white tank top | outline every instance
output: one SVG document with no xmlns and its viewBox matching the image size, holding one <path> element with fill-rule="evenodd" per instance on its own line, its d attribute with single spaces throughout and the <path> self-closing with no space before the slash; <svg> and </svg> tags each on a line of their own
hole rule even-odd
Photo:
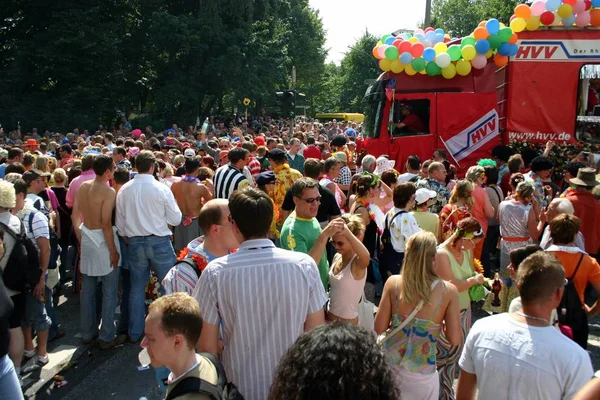
<svg viewBox="0 0 600 400">
<path fill-rule="evenodd" d="M 345 319 L 353 319 L 358 317 L 357 307 L 363 294 L 366 280 L 366 270 L 364 277 L 356 281 L 352 275 L 351 269 L 352 263 L 356 257 L 356 254 L 338 275 L 334 275 L 333 270 L 339 259 L 341 263 L 341 254 L 336 254 L 333 259 L 329 274 L 330 294 L 329 311 L 336 316 Z"/>
</svg>

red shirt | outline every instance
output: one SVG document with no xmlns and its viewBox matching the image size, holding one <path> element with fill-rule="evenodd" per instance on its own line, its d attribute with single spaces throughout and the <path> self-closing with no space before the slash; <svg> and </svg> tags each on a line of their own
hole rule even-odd
<svg viewBox="0 0 600 400">
<path fill-rule="evenodd" d="M 313 145 L 309 145 L 303 152 L 304 159 L 313 158 L 320 160 L 322 159 L 321 151 L 317 146 Z"/>
<path fill-rule="evenodd" d="M 261 167 L 260 163 L 254 156 L 250 156 L 249 161 L 247 165 L 249 169 L 252 176 L 253 177 L 254 177 L 261 172 Z"/>
<path fill-rule="evenodd" d="M 570 200 L 575 210 L 575 214 L 581 221 L 581 225 L 580 230 L 584 237 L 585 241 L 585 251 L 591 255 L 595 255 L 599 254 L 600 246 L 600 229 L 598 228 L 600 225 L 600 202 L 593 196 L 591 192 L 576 192 L 568 194 L 566 198 Z"/>
<path fill-rule="evenodd" d="M 510 180 L 512 173 L 509 171 L 503 175 L 500 185 L 500 187 L 504 195 L 506 195 L 511 191 L 510 186 Z"/>
<path fill-rule="evenodd" d="M 426 132 L 427 131 L 424 124 L 423 123 L 420 118 L 416 115 L 412 113 L 408 115 L 401 121 L 411 132 L 418 133 Z"/>
</svg>

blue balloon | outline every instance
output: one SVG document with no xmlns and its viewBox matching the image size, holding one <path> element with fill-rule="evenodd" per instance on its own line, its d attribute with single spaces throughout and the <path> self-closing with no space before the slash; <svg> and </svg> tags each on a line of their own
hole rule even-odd
<svg viewBox="0 0 600 400">
<path fill-rule="evenodd" d="M 424 60 L 428 62 L 432 62 L 435 58 L 436 57 L 436 53 L 434 49 L 432 48 L 427 48 L 423 51 L 423 55 L 422 56 Z"/>
<path fill-rule="evenodd" d="M 406 65 L 410 64 L 413 58 L 412 54 L 408 52 L 405 52 L 400 55 L 400 61 L 401 63 Z"/>
<path fill-rule="evenodd" d="M 439 28 L 435 30 L 435 33 L 438 34 L 444 35 L 445 33 L 446 32 L 442 29 Z"/>
<path fill-rule="evenodd" d="M 434 31 L 430 31 L 425 34 L 426 41 L 427 40 L 433 43 L 436 39 L 436 33 Z"/>
<path fill-rule="evenodd" d="M 500 24 L 498 20 L 496 19 L 491 19 L 487 21 L 485 26 L 487 31 L 491 34 L 497 34 L 500 28 Z"/>
<path fill-rule="evenodd" d="M 426 36 L 422 34 L 418 34 L 413 37 L 417 38 L 421 43 L 424 39 L 425 41 Z"/>
<path fill-rule="evenodd" d="M 511 47 L 510 43 L 504 42 L 498 48 L 498 53 L 503 56 L 509 56 L 511 51 Z"/>
<path fill-rule="evenodd" d="M 592 0 L 592 6 L 595 8 L 600 7 L 600 0 Z"/>
<path fill-rule="evenodd" d="M 510 49 L 509 56 L 512 57 L 516 56 L 518 52 L 519 48 L 520 47 L 516 44 L 510 44 Z"/>
<path fill-rule="evenodd" d="M 388 38 L 387 38 L 384 44 L 388 45 L 392 45 L 392 44 L 396 39 L 396 37 L 392 36 Z"/>
<path fill-rule="evenodd" d="M 489 41 L 485 39 L 481 39 L 476 42 L 475 47 L 476 50 L 478 54 L 486 54 L 489 50 L 491 47 Z"/>
<path fill-rule="evenodd" d="M 549 11 L 553 12 L 557 10 L 562 3 L 562 1 L 560 0 L 547 0 L 546 3 L 546 10 Z"/>
<path fill-rule="evenodd" d="M 445 37 L 444 34 L 440 34 L 438 33 L 437 32 L 436 37 L 435 43 L 445 42 L 444 41 Z"/>
<path fill-rule="evenodd" d="M 562 19 L 563 26 L 568 27 L 572 26 L 575 22 L 575 15 L 570 15 L 569 17 L 565 18 Z"/>
</svg>

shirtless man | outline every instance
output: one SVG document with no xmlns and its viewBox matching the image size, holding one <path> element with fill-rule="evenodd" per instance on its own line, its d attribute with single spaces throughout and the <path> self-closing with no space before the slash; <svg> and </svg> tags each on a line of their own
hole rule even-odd
<svg viewBox="0 0 600 400">
<path fill-rule="evenodd" d="M 194 158 L 187 158 L 184 165 L 184 169 L 186 174 L 181 180 L 172 184 L 171 190 L 179 207 L 183 216 L 181 225 L 174 227 L 174 249 L 177 254 L 193 240 L 201 235 L 201 233 L 197 218 L 204 203 L 212 199 L 212 195 L 209 191 L 206 186 L 201 183 L 197 177 L 200 166 L 200 158 L 192 157 Z"/>
<path fill-rule="evenodd" d="M 99 345 L 101 349 L 107 349 L 124 343 L 127 339 L 126 335 L 116 336 L 116 327 L 114 321 L 114 316 L 117 300 L 117 293 L 119 278 L 120 252 L 116 229 L 113 225 L 113 211 L 115 207 L 116 192 L 107 183 L 113 176 L 115 167 L 112 157 L 101 155 L 95 158 L 93 162 L 93 170 L 96 176 L 94 180 L 84 182 L 79 189 L 75 201 L 72 216 L 73 226 L 81 247 L 81 267 L 82 279 L 80 313 L 80 326 L 84 343 L 91 343 L 98 335 L 97 329 L 98 325 L 96 313 L 96 286 L 98 281 L 102 282 L 103 290 L 102 323 L 99 335 Z"/>
</svg>

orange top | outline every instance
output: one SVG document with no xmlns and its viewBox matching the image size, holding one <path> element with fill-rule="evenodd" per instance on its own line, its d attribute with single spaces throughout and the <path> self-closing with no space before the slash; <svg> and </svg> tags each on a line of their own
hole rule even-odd
<svg viewBox="0 0 600 400">
<path fill-rule="evenodd" d="M 581 222 L 580 230 L 585 239 L 585 251 L 591 254 L 597 254 L 600 250 L 600 229 L 597 228 L 600 226 L 600 203 L 590 192 L 575 192 L 567 195 L 567 199 L 571 201 L 575 211 L 575 215 L 580 218 Z"/>
<path fill-rule="evenodd" d="M 584 301 L 584 293 L 588 283 L 596 283 L 600 282 L 600 266 L 596 260 L 588 255 L 584 255 L 580 266 L 574 279 L 575 288 L 583 304 Z M 551 251 L 559 260 L 565 270 L 566 278 L 570 278 L 574 272 L 582 253 L 576 252 L 572 253 L 563 251 Z"/>
</svg>

